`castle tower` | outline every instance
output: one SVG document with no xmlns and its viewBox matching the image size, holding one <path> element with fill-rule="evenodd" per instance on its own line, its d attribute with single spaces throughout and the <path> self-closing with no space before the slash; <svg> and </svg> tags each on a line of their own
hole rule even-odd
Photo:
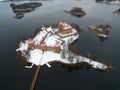
<svg viewBox="0 0 120 90">
<path fill-rule="evenodd" d="M 58 25 L 58 29 L 60 33 L 67 34 L 72 33 L 72 26 L 70 24 L 59 22 Z"/>
<path fill-rule="evenodd" d="M 58 29 L 61 33 L 62 29 L 62 24 L 61 20 L 58 24 Z"/>
<path fill-rule="evenodd" d="M 54 52 L 59 53 L 61 51 L 60 42 L 56 41 L 56 44 L 54 46 Z"/>
</svg>

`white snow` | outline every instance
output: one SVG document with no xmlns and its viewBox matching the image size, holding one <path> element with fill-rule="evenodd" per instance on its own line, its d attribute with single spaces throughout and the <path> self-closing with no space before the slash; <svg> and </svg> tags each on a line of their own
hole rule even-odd
<svg viewBox="0 0 120 90">
<path fill-rule="evenodd" d="M 43 65 L 47 62 L 59 61 L 61 58 L 59 53 L 55 53 L 51 51 L 47 51 L 45 52 L 44 53 L 41 61 L 41 65 Z"/>
<path fill-rule="evenodd" d="M 43 39 L 47 34 L 47 31 L 45 29 L 44 31 L 40 31 L 33 40 L 35 43 L 36 44 L 40 44 Z"/>
<path fill-rule="evenodd" d="M 120 4 L 120 1 L 118 0 L 114 1 L 111 1 L 110 4 Z"/>
<path fill-rule="evenodd" d="M 40 65 L 42 58 L 43 52 L 39 49 L 33 49 L 35 50 L 30 50 L 30 55 L 29 62 L 33 63 L 37 65 Z"/>
<path fill-rule="evenodd" d="M 17 51 L 21 51 L 21 52 L 28 49 L 28 42 L 26 40 L 25 43 L 21 42 L 20 41 L 19 48 L 15 50 Z"/>
<path fill-rule="evenodd" d="M 48 27 L 47 30 L 48 32 L 53 31 L 52 27 Z"/>
<path fill-rule="evenodd" d="M 105 37 L 109 37 L 107 35 L 103 34 L 98 34 L 98 36 Z"/>
<path fill-rule="evenodd" d="M 34 64 L 32 62 L 31 66 L 25 66 L 25 68 L 32 68 Z"/>
<path fill-rule="evenodd" d="M 46 42 L 47 46 L 52 46 L 53 48 L 56 43 L 56 41 L 61 42 L 61 41 L 57 39 L 53 36 L 50 36 L 45 39 L 45 44 Z"/>
<path fill-rule="evenodd" d="M 96 61 L 94 61 L 88 58 L 84 57 L 80 55 L 77 55 L 73 53 L 70 50 L 69 52 L 68 45 L 69 44 L 71 43 L 79 37 L 79 34 L 75 33 L 77 32 L 74 28 L 73 31 L 73 35 L 69 36 L 70 37 L 61 38 L 56 35 L 56 34 L 51 35 L 47 32 L 50 31 L 54 30 L 50 27 L 49 26 L 48 31 L 40 31 L 35 37 L 34 39 L 33 37 L 33 40 L 36 44 L 41 41 L 42 38 L 46 36 L 45 41 L 48 46 L 55 45 L 56 41 L 60 41 L 61 44 L 63 40 L 64 41 L 64 45 L 61 45 L 61 47 L 62 51 L 60 53 L 56 53 L 53 51 L 44 51 L 44 52 L 39 49 L 36 49 L 36 48 L 29 51 L 29 57 L 27 58 L 28 60 L 28 62 L 30 62 L 36 65 L 41 65 L 41 66 L 45 64 L 46 65 L 49 67 L 51 67 L 51 64 L 50 66 L 49 62 L 53 62 L 56 61 L 68 64 L 73 64 L 82 62 L 86 62 L 91 65 L 92 65 L 92 67 L 97 69 L 97 68 L 101 69 L 105 69 L 108 67 L 104 64 Z M 20 42 L 19 48 L 15 50 L 17 51 L 21 51 L 23 53 L 28 50 L 28 41 L 24 41 L 26 42 Z M 64 56 L 65 56 L 63 59 L 62 53 L 64 49 Z M 25 54 L 22 55 L 26 58 Z"/>
<path fill-rule="evenodd" d="M 102 3 L 114 4 L 120 4 L 120 1 L 119 0 L 113 1 L 109 2 L 111 1 L 107 1 L 105 0 L 101 2 L 104 2 Z"/>
<path fill-rule="evenodd" d="M 50 69 L 51 65 L 47 63 L 45 63 Z"/>
</svg>

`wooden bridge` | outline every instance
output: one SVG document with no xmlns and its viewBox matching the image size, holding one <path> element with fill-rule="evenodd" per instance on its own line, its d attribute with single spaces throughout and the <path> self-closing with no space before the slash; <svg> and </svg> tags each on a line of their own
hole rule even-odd
<svg viewBox="0 0 120 90">
<path fill-rule="evenodd" d="M 36 82 L 39 75 L 40 70 L 40 66 L 39 64 L 34 75 L 33 80 L 31 84 L 30 90 L 34 90 L 35 88 Z"/>
</svg>

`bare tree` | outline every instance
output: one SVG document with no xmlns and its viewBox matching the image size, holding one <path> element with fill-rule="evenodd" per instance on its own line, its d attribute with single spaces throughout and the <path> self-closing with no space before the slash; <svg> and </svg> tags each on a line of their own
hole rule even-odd
<svg viewBox="0 0 120 90">
<path fill-rule="evenodd" d="M 61 58 L 65 58 L 66 56 L 66 43 L 64 41 L 63 46 L 63 48 L 61 52 Z"/>
<path fill-rule="evenodd" d="M 76 57 L 76 63 L 79 63 L 80 58 L 77 56 Z"/>
</svg>

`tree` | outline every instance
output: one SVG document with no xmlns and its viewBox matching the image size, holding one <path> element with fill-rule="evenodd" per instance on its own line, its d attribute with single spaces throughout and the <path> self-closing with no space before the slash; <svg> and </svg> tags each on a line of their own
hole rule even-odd
<svg viewBox="0 0 120 90">
<path fill-rule="evenodd" d="M 63 48 L 61 52 L 61 58 L 65 58 L 66 56 L 66 47 L 65 43 L 66 45 L 65 41 L 63 44 Z"/>
</svg>

